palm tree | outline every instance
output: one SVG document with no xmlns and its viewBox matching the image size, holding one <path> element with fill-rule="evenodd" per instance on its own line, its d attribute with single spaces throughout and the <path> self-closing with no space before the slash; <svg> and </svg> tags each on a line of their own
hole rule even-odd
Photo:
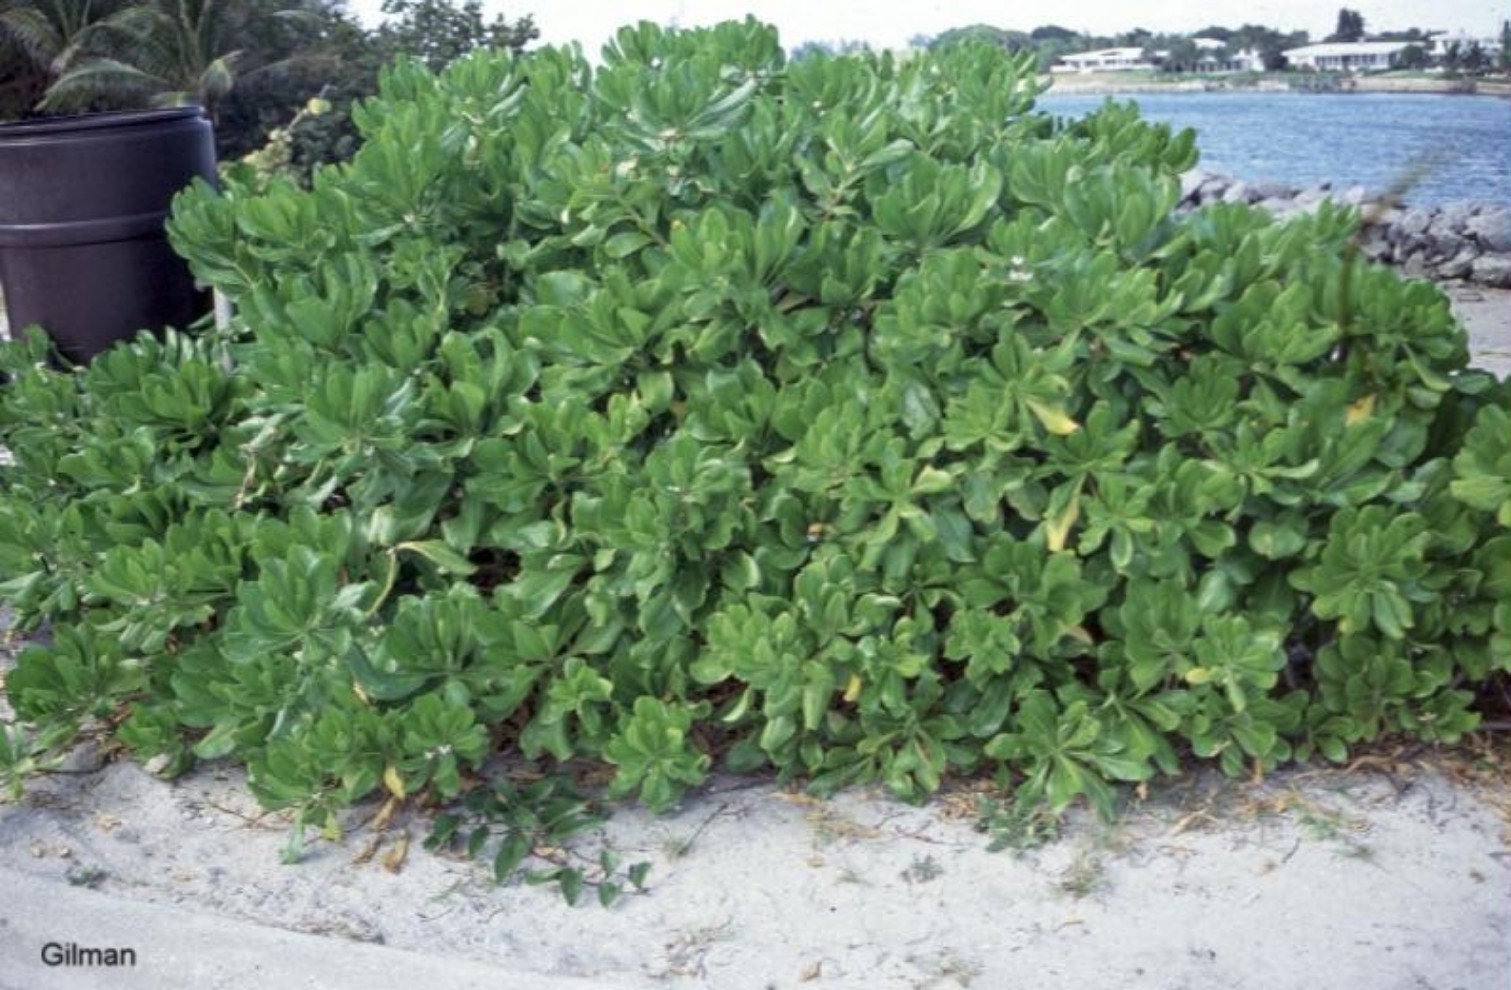
<svg viewBox="0 0 1511 990">
<path fill-rule="evenodd" d="M 21 116 L 33 106 L 45 89 L 47 81 L 44 70 L 33 62 L 30 56 L 20 44 L 8 36 L 0 35 L 0 121 L 10 120 Z"/>
<path fill-rule="evenodd" d="M 266 5 L 250 0 L 144 0 L 117 10 L 88 28 L 80 44 L 73 49 L 42 103 L 43 109 L 67 109 L 106 98 L 153 105 L 200 104 L 212 117 L 216 103 L 231 90 L 244 52 L 232 44 L 262 18 L 300 22 L 313 16 L 309 10 L 272 10 Z M 253 71 L 268 71 L 284 64 L 254 67 Z"/>
<path fill-rule="evenodd" d="M 75 56 L 92 27 L 113 13 L 120 4 L 111 0 L 7 0 L 0 4 L 0 33 L 34 63 L 43 67 L 55 78 L 67 62 Z"/>
<path fill-rule="evenodd" d="M 91 29 L 120 8 L 120 0 L 0 0 L 0 66 L 0 105 L 8 111 L 28 111 L 78 54 Z"/>
</svg>

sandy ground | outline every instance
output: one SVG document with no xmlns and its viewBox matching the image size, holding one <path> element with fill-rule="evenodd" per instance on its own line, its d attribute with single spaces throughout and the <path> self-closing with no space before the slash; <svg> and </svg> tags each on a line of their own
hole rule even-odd
<svg viewBox="0 0 1511 990">
<path fill-rule="evenodd" d="M 276 819 L 258 818 L 233 772 L 208 769 L 169 786 L 128 765 L 46 780 L 23 805 L 0 814 L 0 858 L 24 872 L 152 901 L 183 904 L 272 926 L 492 962 L 542 974 L 604 979 L 615 986 L 924 988 L 931 987 L 1300 987 L 1501 989 L 1511 957 L 1511 862 L 1503 816 L 1465 786 L 1403 764 L 1375 772 L 1288 774 L 1258 785 L 1205 778 L 1155 796 L 1111 824 L 1081 819 L 1036 851 L 990 853 L 955 798 L 916 810 L 861 792 L 820 804 L 761 783 L 720 780 L 663 820 L 632 810 L 617 814 L 601 840 L 627 857 L 653 862 L 648 892 L 610 909 L 568 906 L 543 889 L 493 886 L 477 864 L 416 853 L 392 873 L 378 857 L 357 863 L 361 833 L 342 846 L 318 845 L 299 866 L 279 865 L 285 830 Z"/>
<path fill-rule="evenodd" d="M 822 803 L 760 781 L 719 778 L 667 818 L 623 809 L 584 850 L 595 855 L 600 844 L 653 865 L 646 892 L 611 907 L 569 907 L 549 889 L 492 885 L 482 864 L 413 851 L 395 873 L 382 864 L 402 833 L 419 842 L 420 824 L 392 825 L 375 857 L 361 861 L 373 833 L 359 829 L 342 845 L 316 843 L 299 865 L 280 865 L 286 826 L 252 806 L 235 771 L 210 767 L 169 785 L 128 764 L 41 780 L 22 805 L 0 809 L 0 861 L 21 872 L 153 902 L 177 904 L 277 927 L 495 963 L 542 975 L 599 979 L 615 987 L 800 988 L 1096 987 L 1501 990 L 1511 956 L 1511 867 L 1503 780 L 1488 789 L 1453 781 L 1424 764 L 1381 757 L 1350 772 L 1291 772 L 1256 784 L 1204 775 L 1160 789 L 1110 823 L 1077 817 L 1052 842 L 1024 851 L 989 852 L 963 792 L 915 809 L 863 791 Z M 108 943 L 109 919 L 92 929 Z"/>
<path fill-rule="evenodd" d="M 1455 313 L 1468 332 L 1471 352 L 1475 365 L 1491 370 L 1499 376 L 1511 375 L 1511 290 L 1489 288 L 1463 284 L 1443 286 Z"/>
<path fill-rule="evenodd" d="M 0 865 L 47 880 L 279 928 L 503 965 L 549 978 L 581 977 L 608 987 L 847 988 L 902 990 L 1092 987 L 1176 990 L 1327 988 L 1331 990 L 1504 990 L 1511 961 L 1511 785 L 1504 756 L 1465 778 L 1473 759 L 1381 754 L 1347 771 L 1292 771 L 1255 783 L 1202 775 L 1156 788 L 1109 824 L 1082 815 L 1041 846 L 991 853 L 967 792 L 916 809 L 861 790 L 821 803 L 759 779 L 718 778 L 666 818 L 624 808 L 579 850 L 590 857 L 603 847 L 652 864 L 647 891 L 608 908 L 566 906 L 551 888 L 493 885 L 484 864 L 423 852 L 424 823 L 398 819 L 382 834 L 370 827 L 375 807 L 354 809 L 343 844 L 314 841 L 296 866 L 279 861 L 289 830 L 280 817 L 258 813 L 234 768 L 208 765 L 173 783 L 159 781 L 135 766 L 82 751 L 71 771 L 39 778 L 20 804 L 0 804 Z M 1453 288 L 1456 309 L 1471 328 L 1478 360 L 1511 372 L 1511 292 Z M 0 894 L 0 957 L 36 948 L 4 944 L 7 917 L 29 909 Z M 111 918 L 88 919 L 96 938 L 110 942 Z M 95 984 L 59 977 L 56 987 L 111 986 L 107 973 Z"/>
</svg>

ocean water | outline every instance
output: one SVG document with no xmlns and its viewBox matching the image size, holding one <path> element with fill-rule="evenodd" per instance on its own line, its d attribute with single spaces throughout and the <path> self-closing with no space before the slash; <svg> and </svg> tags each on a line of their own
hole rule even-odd
<svg viewBox="0 0 1511 990">
<path fill-rule="evenodd" d="M 1339 190 L 1361 184 L 1373 194 L 1389 189 L 1420 162 L 1426 172 L 1403 196 L 1408 204 L 1432 207 L 1459 200 L 1511 206 L 1511 99 L 1486 96 L 1427 94 L 1332 94 L 1249 92 L 1141 94 L 1113 97 L 1120 102 L 1135 101 L 1146 119 L 1196 130 L 1201 169 L 1250 180 L 1273 179 L 1299 188 L 1330 182 Z M 1039 109 L 1057 116 L 1077 117 L 1098 109 L 1109 97 L 1084 94 L 1047 94 L 1038 100 Z"/>
</svg>

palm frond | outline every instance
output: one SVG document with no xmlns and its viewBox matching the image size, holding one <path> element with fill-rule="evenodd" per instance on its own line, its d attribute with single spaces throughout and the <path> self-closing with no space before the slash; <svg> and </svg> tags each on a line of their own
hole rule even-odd
<svg viewBox="0 0 1511 990">
<path fill-rule="evenodd" d="M 195 94 L 184 91 L 166 91 L 153 96 L 149 102 L 153 108 L 193 105 L 196 103 Z"/>
<path fill-rule="evenodd" d="M 83 17 L 80 28 L 64 35 L 48 49 L 52 73 L 58 77 L 43 103 L 46 109 L 95 100 L 117 90 L 131 97 L 160 98 L 174 103 L 193 96 L 209 107 L 231 90 L 241 69 L 242 52 L 235 45 L 249 17 L 271 16 L 302 27 L 324 24 L 322 16 L 308 9 L 252 12 L 244 0 L 0 0 L 0 26 L 10 11 L 32 11 L 20 19 L 39 44 L 50 43 L 42 30 L 62 19 Z M 265 73 L 317 63 L 318 56 L 302 54 L 255 69 Z M 61 8 L 53 17 L 34 16 L 44 2 Z"/>
<path fill-rule="evenodd" d="M 310 51 L 300 51 L 286 58 L 263 64 L 250 69 L 240 70 L 237 74 L 239 79 L 250 80 L 267 76 L 276 76 L 281 73 L 303 70 L 332 71 L 341 64 L 341 58 L 328 52 Z"/>
<path fill-rule="evenodd" d="M 327 23 L 327 15 L 305 8 L 291 8 L 274 12 L 272 16 L 277 20 L 289 23 L 297 27 L 312 30 L 317 30 L 325 27 Z"/>
<path fill-rule="evenodd" d="M 176 50 L 169 35 L 173 26 L 160 12 L 145 6 L 138 5 L 120 10 L 94 25 L 82 41 L 80 55 L 136 65 L 149 74 L 165 78 L 178 76 Z"/>
<path fill-rule="evenodd" d="M 37 8 L 17 5 L 0 11 L 0 35 L 12 38 L 37 64 L 46 65 L 51 63 L 66 44 L 54 23 Z"/>
<path fill-rule="evenodd" d="M 235 80 L 232 66 L 241 53 L 237 51 L 212 61 L 199 76 L 197 89 L 201 106 L 212 106 L 222 97 L 231 91 Z"/>
<path fill-rule="evenodd" d="M 45 110 L 71 109 L 88 105 L 104 96 L 136 94 L 144 98 L 154 92 L 167 88 L 164 80 L 137 67 L 114 59 L 94 58 L 71 67 L 50 86 L 39 106 Z"/>
<path fill-rule="evenodd" d="M 148 4 L 137 4 L 122 8 L 95 23 L 94 30 L 127 38 L 148 38 L 158 36 L 171 31 L 174 23 L 171 17 L 164 12 Z"/>
</svg>

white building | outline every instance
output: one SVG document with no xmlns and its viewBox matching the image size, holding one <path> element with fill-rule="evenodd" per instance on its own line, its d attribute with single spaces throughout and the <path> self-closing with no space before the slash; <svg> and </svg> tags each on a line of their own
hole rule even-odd
<svg viewBox="0 0 1511 990">
<path fill-rule="evenodd" d="M 1284 55 L 1292 68 L 1307 68 L 1325 71 L 1342 71 L 1347 72 L 1391 69 L 1407 46 L 1409 42 L 1354 42 L 1350 43 L 1331 43 L 1311 45 L 1284 51 Z"/>
<path fill-rule="evenodd" d="M 1101 71 L 1155 70 L 1157 66 L 1145 58 L 1143 49 L 1134 47 L 1108 49 L 1062 56 L 1061 63 L 1051 67 L 1053 72 L 1078 72 L 1085 73 Z"/>
<path fill-rule="evenodd" d="M 1443 32 L 1430 32 L 1426 42 L 1422 43 L 1429 55 L 1440 59 L 1446 55 L 1451 47 L 1457 46 L 1461 54 L 1476 45 L 1488 56 L 1493 57 L 1499 53 L 1502 46 L 1498 38 L 1473 36 L 1463 31 L 1453 33 Z"/>
<path fill-rule="evenodd" d="M 1264 72 L 1265 67 L 1262 55 L 1254 50 L 1245 50 L 1223 56 L 1219 50 L 1200 45 L 1203 52 L 1193 67 L 1194 72 L 1205 73 Z M 1200 42 L 1209 39 L 1194 39 Z"/>
</svg>

